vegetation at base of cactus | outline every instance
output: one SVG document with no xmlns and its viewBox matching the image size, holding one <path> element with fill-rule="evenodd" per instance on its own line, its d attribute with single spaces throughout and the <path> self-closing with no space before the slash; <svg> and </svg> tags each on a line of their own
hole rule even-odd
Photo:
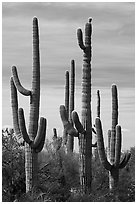
<svg viewBox="0 0 137 204">
<path fill-rule="evenodd" d="M 23 87 L 20 82 L 18 75 L 17 70 L 15 66 L 12 67 L 12 71 L 13 77 L 11 77 L 11 101 L 13 118 L 13 122 L 15 133 L 20 142 L 20 140 L 23 136 L 25 143 L 25 161 L 26 181 L 26 192 L 31 191 L 33 187 L 33 186 L 37 185 L 37 165 L 38 155 L 37 153 L 41 151 L 44 145 L 46 133 L 46 119 L 42 117 L 40 118 L 40 122 L 38 127 L 39 115 L 40 91 L 40 67 L 39 46 L 39 38 L 38 21 L 36 17 L 34 17 L 33 20 L 33 65 L 32 86 L 31 90 L 28 90 Z M 17 90 L 22 94 L 26 96 L 30 96 L 30 108 L 29 123 L 28 134 L 27 132 L 25 122 L 24 112 L 22 108 L 21 109 L 20 107 L 18 111 L 18 105 Z"/>
<path fill-rule="evenodd" d="M 69 198 L 70 194 L 70 189 L 79 185 L 79 180 L 78 161 L 78 156 L 76 153 L 72 153 L 66 154 L 64 148 L 61 147 L 56 153 L 52 147 L 52 142 L 48 141 L 46 141 L 46 151 L 42 152 L 41 155 L 40 163 L 48 162 L 48 164 L 46 167 L 39 171 L 40 177 L 39 175 L 40 181 L 40 183 L 42 191 L 49 195 L 50 199 L 54 202 L 64 201 L 65 202 Z"/>
<path fill-rule="evenodd" d="M 38 165 L 39 163 L 38 177 L 39 185 L 33 188 L 31 192 L 25 193 L 25 170 L 26 169 L 22 168 L 24 161 L 24 147 L 20 146 L 16 140 L 14 133 L 12 143 L 10 142 L 11 138 L 7 131 L 3 133 L 3 143 L 2 166 L 3 170 L 2 181 L 3 188 L 2 197 L 3 202 L 7 201 L 10 202 L 16 201 L 17 202 L 58 202 L 83 202 L 110 202 L 115 201 L 115 197 L 110 193 L 108 191 L 108 178 L 107 171 L 101 166 L 99 157 L 97 152 L 93 161 L 92 160 L 92 165 L 93 177 L 92 184 L 94 187 L 92 190 L 92 194 L 86 195 L 81 194 L 80 188 L 79 177 L 79 163 L 78 154 L 76 153 L 65 154 L 64 150 L 63 148 L 59 149 L 60 155 L 56 154 L 55 153 L 52 148 L 52 142 L 46 141 L 46 151 L 42 151 L 38 156 Z M 120 171 L 119 185 L 119 189 L 117 199 L 120 202 L 135 202 L 135 147 L 130 149 L 131 154 L 131 158 L 125 168 Z M 11 166 L 13 167 L 11 170 Z M 123 152 L 122 155 L 123 158 Z"/>
<path fill-rule="evenodd" d="M 5 202 L 12 202 L 17 198 L 15 197 L 20 197 L 22 193 L 25 193 L 25 173 L 24 162 L 25 158 L 24 149 L 22 146 L 21 147 L 17 141 L 17 140 L 13 131 L 13 129 L 6 128 L 6 130 L 2 130 L 2 201 Z"/>
<path fill-rule="evenodd" d="M 109 129 L 108 134 L 108 142 L 109 140 L 108 146 L 108 150 L 107 148 L 108 154 L 108 159 L 105 152 L 103 137 L 101 121 L 99 117 L 96 118 L 95 123 L 97 135 L 97 139 L 98 149 L 99 154 L 102 165 L 109 171 L 109 187 L 112 192 L 117 190 L 118 186 L 119 176 L 119 169 L 120 169 L 124 168 L 127 164 L 129 160 L 130 156 L 130 153 L 127 153 L 124 157 L 122 161 L 121 160 L 121 139 L 122 141 L 121 127 L 122 126 L 118 125 L 118 102 L 117 89 L 116 85 L 112 85 L 112 128 L 111 132 Z"/>
</svg>

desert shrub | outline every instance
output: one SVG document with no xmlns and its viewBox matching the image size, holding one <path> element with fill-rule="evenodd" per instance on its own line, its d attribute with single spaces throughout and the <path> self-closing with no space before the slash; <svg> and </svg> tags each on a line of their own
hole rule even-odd
<svg viewBox="0 0 137 204">
<path fill-rule="evenodd" d="M 86 195 L 81 195 L 80 191 L 78 188 L 74 190 L 68 200 L 68 201 L 73 202 L 134 202 L 135 200 L 135 148 L 131 148 L 130 150 L 131 154 L 131 157 L 128 164 L 127 165 L 124 169 L 120 170 L 119 179 L 119 185 L 116 194 L 111 192 L 109 192 L 109 188 L 108 171 L 104 168 L 100 162 L 99 157 L 97 151 L 95 157 L 93 158 L 92 167 L 92 177 L 93 175 L 92 184 L 92 189 L 91 194 L 84 196 Z"/>
<path fill-rule="evenodd" d="M 126 167 L 119 171 L 119 183 L 117 191 L 117 193 L 115 196 L 114 194 L 109 192 L 108 187 L 108 181 L 109 183 L 108 176 L 108 171 L 105 170 L 101 164 L 98 157 L 98 154 L 96 154 L 96 156 L 93 162 L 93 181 L 92 186 L 94 186 L 93 193 L 91 193 L 95 195 L 93 198 L 94 202 L 115 202 L 113 201 L 122 202 L 131 202 L 135 201 L 135 149 L 133 146 L 130 150 L 131 154 L 131 157 Z"/>
<path fill-rule="evenodd" d="M 49 198 L 54 202 L 55 201 L 62 202 L 67 200 L 70 195 L 71 188 L 76 186 L 79 185 L 79 181 L 78 162 L 77 154 L 74 153 L 66 154 L 64 148 L 61 147 L 58 151 L 55 151 L 55 150 L 52 145 L 53 144 L 48 141 L 46 141 L 46 151 L 41 152 L 40 161 L 42 164 L 40 169 L 39 172 L 40 183 L 40 187 L 43 193 L 46 191 L 45 196 Z"/>
<path fill-rule="evenodd" d="M 123 168 L 120 172 L 119 189 L 119 197 L 122 202 L 134 202 L 135 200 L 135 147 L 132 147 L 131 149 L 130 147 L 131 157 L 128 163 L 125 168 Z"/>
<path fill-rule="evenodd" d="M 25 192 L 25 178 L 24 159 L 24 151 L 18 144 L 14 134 L 13 131 L 9 131 L 8 128 L 6 130 L 2 130 L 2 200 L 5 201 L 13 201 L 18 197 L 24 192 Z"/>
<path fill-rule="evenodd" d="M 92 189 L 91 194 L 87 195 L 82 195 L 80 191 L 79 174 L 79 162 L 77 153 L 71 153 L 67 154 L 62 146 L 57 152 L 53 147 L 52 142 L 46 141 L 46 149 L 39 154 L 39 171 L 38 173 L 39 185 L 33 189 L 33 191 L 26 194 L 25 191 L 25 181 L 24 158 L 24 150 L 19 146 L 13 133 L 11 135 L 8 131 L 4 132 L 3 130 L 2 139 L 2 171 L 3 175 L 2 180 L 3 187 L 2 191 L 3 201 L 14 201 L 15 199 L 20 202 L 112 202 L 116 201 L 123 202 L 131 202 L 135 201 L 135 149 L 134 147 L 130 149 L 131 155 L 129 162 L 125 168 L 120 171 L 119 187 L 117 197 L 109 192 L 108 179 L 108 172 L 102 165 L 99 158 L 97 151 L 96 152 L 95 157 L 93 157 L 92 168 Z"/>
</svg>

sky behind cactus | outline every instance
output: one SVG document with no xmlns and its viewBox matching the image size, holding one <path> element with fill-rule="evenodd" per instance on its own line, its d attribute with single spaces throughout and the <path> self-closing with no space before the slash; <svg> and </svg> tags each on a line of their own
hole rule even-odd
<svg viewBox="0 0 137 204">
<path fill-rule="evenodd" d="M 81 78 L 82 56 L 82 52 L 77 44 L 76 29 L 80 27 L 84 30 L 84 26 L 88 18 L 92 17 L 93 32 L 92 39 L 92 48 L 93 52 L 92 63 L 92 96 L 93 118 L 93 123 L 96 116 L 96 89 L 101 90 L 101 114 L 105 136 L 107 131 L 111 126 L 111 83 L 117 84 L 119 92 L 119 122 L 122 126 L 123 130 L 123 141 L 124 149 L 134 145 L 135 127 L 135 50 L 135 10 L 134 3 L 94 3 L 72 2 L 68 3 L 62 2 L 57 2 L 25 3 L 21 2 L 15 3 L 12 2 L 8 3 L 4 2 L 2 8 L 2 61 L 2 87 L 3 91 L 2 96 L 2 103 L 3 116 L 2 120 L 3 126 L 8 124 L 12 126 L 11 108 L 10 101 L 10 87 L 9 82 L 11 74 L 11 66 L 16 64 L 22 84 L 27 88 L 31 87 L 32 61 L 32 20 L 33 16 L 37 16 L 39 20 L 40 37 L 41 67 L 41 97 L 40 116 L 45 116 L 48 121 L 48 137 L 52 137 L 52 128 L 56 127 L 61 136 L 62 130 L 62 123 L 59 116 L 59 106 L 64 103 L 64 93 L 65 71 L 69 70 L 71 58 L 76 60 L 76 109 L 80 115 L 81 105 Z M 24 107 L 26 118 L 28 122 L 29 103 L 29 99 L 23 96 L 19 96 L 19 106 Z"/>
</svg>

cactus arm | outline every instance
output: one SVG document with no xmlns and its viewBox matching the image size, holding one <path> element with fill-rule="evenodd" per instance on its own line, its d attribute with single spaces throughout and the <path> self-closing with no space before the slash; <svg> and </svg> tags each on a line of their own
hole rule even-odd
<svg viewBox="0 0 137 204">
<path fill-rule="evenodd" d="M 111 170 L 112 166 L 111 165 L 108 161 L 106 157 L 104 145 L 102 130 L 102 126 L 101 123 L 100 118 L 97 117 L 95 121 L 96 130 L 97 134 L 97 141 L 99 156 L 102 164 L 107 170 Z"/>
<path fill-rule="evenodd" d="M 110 148 L 111 136 L 111 130 L 108 130 L 108 145 L 107 154 L 109 161 L 110 159 Z"/>
<path fill-rule="evenodd" d="M 67 111 L 64 105 L 61 105 L 60 108 L 60 113 L 61 119 L 63 123 L 64 128 L 68 123 L 69 122 L 68 119 L 67 115 Z"/>
<path fill-rule="evenodd" d="M 44 132 L 45 118 L 41 117 L 40 120 L 40 122 L 37 134 L 34 140 L 33 144 L 33 148 L 35 148 L 40 144 L 43 139 L 42 139 L 44 136 Z"/>
<path fill-rule="evenodd" d="M 63 145 L 66 145 L 67 141 L 67 132 L 65 128 L 63 131 Z"/>
<path fill-rule="evenodd" d="M 85 30 L 85 47 L 88 47 L 90 51 L 91 49 L 91 40 L 92 28 L 91 24 L 92 18 L 89 18 L 88 21 L 88 23 L 86 23 Z"/>
<path fill-rule="evenodd" d="M 100 93 L 98 89 L 97 91 L 97 117 L 101 118 L 100 117 Z"/>
<path fill-rule="evenodd" d="M 120 169 L 124 168 L 127 164 L 130 158 L 131 154 L 132 153 L 126 153 L 123 160 L 122 161 L 119 165 L 119 169 Z"/>
<path fill-rule="evenodd" d="M 86 132 L 83 127 L 79 119 L 79 117 L 76 111 L 73 111 L 72 114 L 72 118 L 76 128 L 79 133 L 85 134 Z"/>
<path fill-rule="evenodd" d="M 83 37 L 82 30 L 79 28 L 77 31 L 77 35 L 79 47 L 84 51 L 86 48 L 84 45 L 83 41 Z"/>
<path fill-rule="evenodd" d="M 22 144 L 24 140 L 21 133 L 19 126 L 18 115 L 18 102 L 17 91 L 16 87 L 14 83 L 13 77 L 12 76 L 10 80 L 11 94 L 11 103 L 12 109 L 13 121 L 13 125 L 15 133 L 17 140 L 19 143 L 20 144 Z"/>
<path fill-rule="evenodd" d="M 66 80 L 65 81 L 65 106 L 67 114 L 67 118 L 69 115 L 69 73 L 70 72 L 66 71 L 65 76 Z"/>
<path fill-rule="evenodd" d="M 120 162 L 121 150 L 121 142 L 122 138 L 121 131 L 121 126 L 117 125 L 116 128 L 116 136 L 115 151 L 115 164 L 113 165 L 118 166 Z"/>
<path fill-rule="evenodd" d="M 42 138 L 40 143 L 39 144 L 35 149 L 36 154 L 37 153 L 41 152 L 43 148 L 45 143 L 46 133 L 47 121 L 45 117 L 44 119 L 43 125 L 44 129 L 43 127 L 43 133 L 41 138 Z"/>
<path fill-rule="evenodd" d="M 65 130 L 66 128 L 67 133 L 75 137 L 78 137 L 78 134 L 75 129 L 69 121 L 68 122 L 67 113 L 64 105 L 61 105 L 60 108 L 60 114 L 64 128 Z"/>
<path fill-rule="evenodd" d="M 31 141 L 27 133 L 26 127 L 25 123 L 24 112 L 22 108 L 19 108 L 19 124 L 21 132 L 23 136 L 23 138 L 27 144 L 28 143 L 30 146 L 33 142 L 32 139 Z"/>
<path fill-rule="evenodd" d="M 20 93 L 26 96 L 30 96 L 31 95 L 31 91 L 24 88 L 21 84 L 18 76 L 17 69 L 14 65 L 12 68 L 12 71 L 14 82 L 17 88 Z"/>
<path fill-rule="evenodd" d="M 78 132 L 85 135 L 86 133 L 86 132 L 83 127 L 79 119 L 79 117 L 76 111 L 73 111 L 72 114 L 72 118 L 76 128 Z M 97 142 L 94 144 L 92 144 L 92 147 L 97 147 Z"/>
</svg>

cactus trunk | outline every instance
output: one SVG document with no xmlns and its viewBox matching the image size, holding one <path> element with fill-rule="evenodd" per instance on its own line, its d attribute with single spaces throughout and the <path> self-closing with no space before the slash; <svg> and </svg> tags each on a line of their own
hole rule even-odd
<svg viewBox="0 0 137 204">
<path fill-rule="evenodd" d="M 31 140 L 33 141 L 35 138 L 37 133 L 39 116 L 39 112 L 40 94 L 40 70 L 39 51 L 39 37 L 38 26 L 38 22 L 36 18 L 34 18 L 33 21 L 33 72 L 31 96 L 30 108 L 29 125 L 28 133 Z M 28 145 L 30 144 L 25 144 L 25 148 L 26 154 L 25 153 L 26 159 L 25 159 L 26 179 L 26 192 L 31 191 L 32 187 L 37 185 L 37 173 L 38 159 L 38 155 L 33 148 Z M 33 168 L 33 172 L 32 170 Z"/>
<path fill-rule="evenodd" d="M 83 51 L 83 59 L 82 78 L 82 108 L 81 119 L 82 125 L 84 129 L 87 132 L 84 134 L 80 134 L 79 137 L 79 143 L 80 163 L 80 178 L 82 190 L 83 194 L 91 191 L 92 171 L 91 172 L 92 167 L 91 163 L 92 159 L 92 128 L 91 109 L 91 18 L 87 24 L 86 23 L 85 30 L 85 46 L 82 40 L 82 32 L 79 28 L 78 31 L 78 40 L 80 47 Z"/>
<path fill-rule="evenodd" d="M 119 176 L 119 169 L 117 168 L 112 169 L 109 173 L 109 187 L 110 191 L 115 192 L 115 190 L 116 190 L 118 186 Z"/>
</svg>

